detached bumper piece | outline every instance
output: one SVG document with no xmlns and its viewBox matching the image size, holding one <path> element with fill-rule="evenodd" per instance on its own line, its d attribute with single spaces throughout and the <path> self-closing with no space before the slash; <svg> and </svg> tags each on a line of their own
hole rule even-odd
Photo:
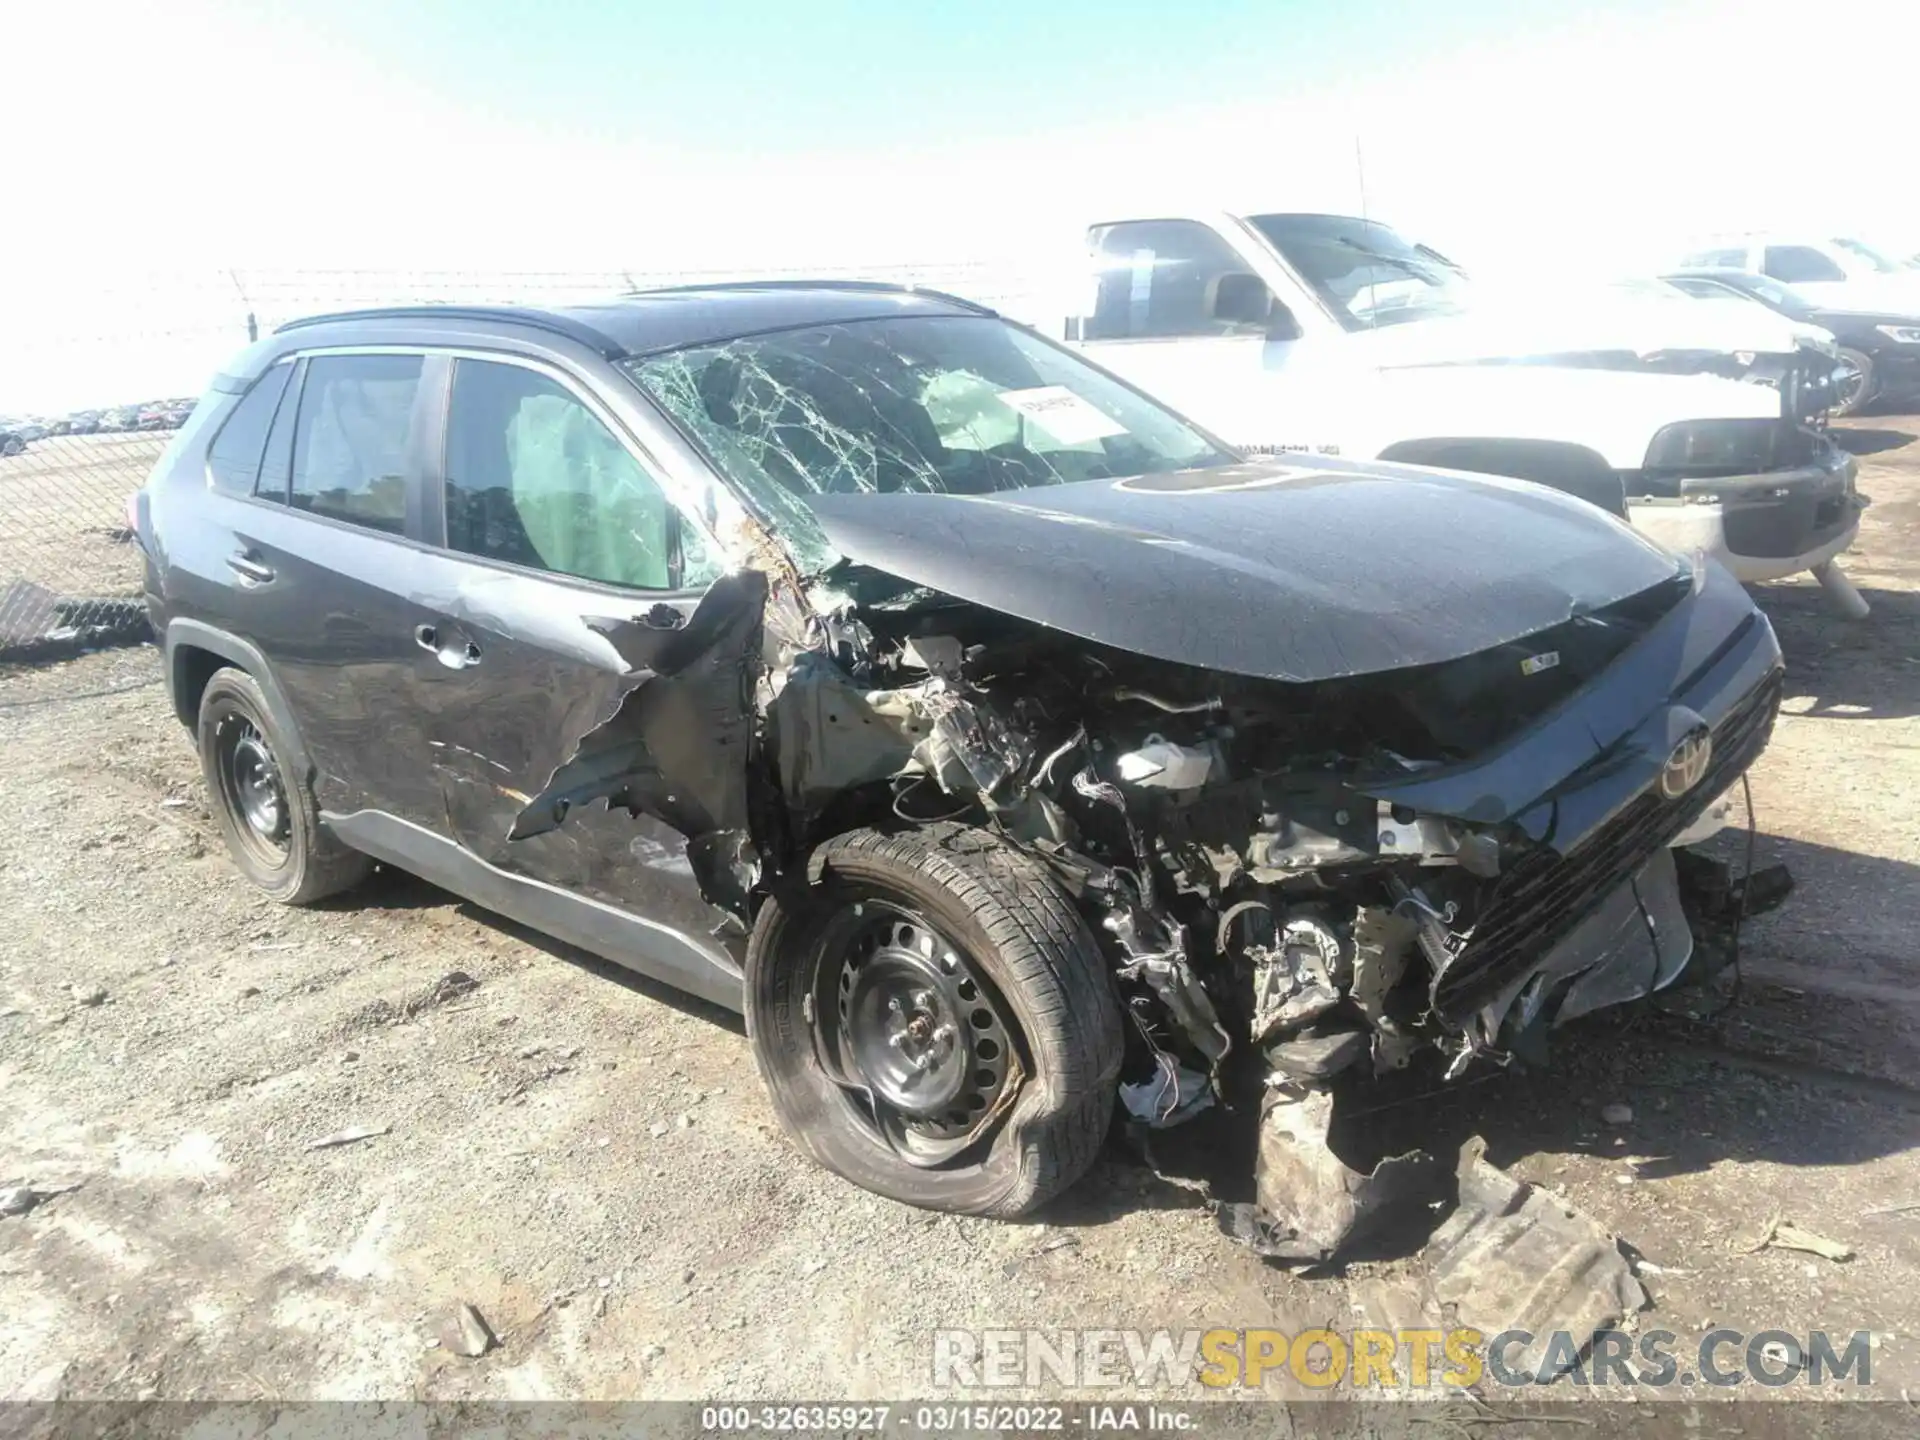
<svg viewBox="0 0 1920 1440">
<path fill-rule="evenodd" d="M 1729 433 L 1711 432 L 1718 448 L 1702 448 L 1701 437 L 1670 427 L 1654 440 L 1644 470 L 1622 476 L 1632 523 L 1656 540 L 1683 553 L 1701 549 L 1719 559 L 1744 581 L 1775 579 L 1821 566 L 1849 547 L 1867 502 L 1857 491 L 1858 461 L 1823 434 L 1781 422 L 1762 422 L 1753 431 L 1732 428 L 1741 422 L 1719 422 Z"/>
</svg>

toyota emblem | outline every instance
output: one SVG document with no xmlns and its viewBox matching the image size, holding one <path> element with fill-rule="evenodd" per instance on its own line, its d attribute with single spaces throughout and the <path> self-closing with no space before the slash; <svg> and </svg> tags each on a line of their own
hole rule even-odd
<svg viewBox="0 0 1920 1440">
<path fill-rule="evenodd" d="M 1659 787 L 1661 794 L 1668 799 L 1678 799 L 1690 791 L 1704 778 L 1711 759 L 1712 743 L 1710 733 L 1700 729 L 1684 737 L 1671 753 L 1660 774 Z"/>
</svg>

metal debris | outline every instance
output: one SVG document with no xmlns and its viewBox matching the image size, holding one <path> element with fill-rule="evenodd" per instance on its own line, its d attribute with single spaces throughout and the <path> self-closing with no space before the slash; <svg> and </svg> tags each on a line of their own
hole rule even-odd
<svg viewBox="0 0 1920 1440">
<path fill-rule="evenodd" d="M 81 1006 L 91 1008 L 101 1006 L 108 999 L 108 993 L 103 987 L 75 984 L 69 987 L 69 992 L 75 1003 Z"/>
<path fill-rule="evenodd" d="M 1845 1262 L 1854 1258 L 1855 1252 L 1851 1247 L 1785 1221 L 1777 1211 L 1767 1219 L 1756 1233 L 1735 1244 L 1740 1253 L 1755 1253 L 1762 1249 L 1771 1247 L 1811 1253 L 1836 1262 Z"/>
<path fill-rule="evenodd" d="M 1596 1331 L 1612 1327 L 1650 1302 L 1615 1238 L 1590 1218 L 1484 1161 L 1485 1140 L 1475 1137 L 1462 1147 L 1458 1169 L 1459 1207 L 1434 1234 L 1426 1251 L 1435 1298 L 1455 1306 L 1459 1321 L 1491 1335 L 1512 1329 L 1530 1332 L 1537 1339 L 1508 1363 L 1543 1380 L 1572 1368 Z M 1554 1341 L 1561 1332 L 1576 1338 L 1577 1350 Z"/>
<path fill-rule="evenodd" d="M 346 1145 L 389 1134 L 392 1126 L 384 1124 L 372 1127 L 350 1127 L 312 1142 L 307 1146 L 310 1151 Z"/>
<path fill-rule="evenodd" d="M 0 1189 L 0 1217 L 13 1217 L 28 1214 L 46 1200 L 79 1189 L 79 1181 L 69 1184 L 42 1188 L 29 1185 L 21 1185 Z"/>
</svg>

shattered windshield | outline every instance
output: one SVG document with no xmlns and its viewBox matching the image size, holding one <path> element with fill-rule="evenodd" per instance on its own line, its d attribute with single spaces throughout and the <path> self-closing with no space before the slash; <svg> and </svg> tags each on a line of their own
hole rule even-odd
<svg viewBox="0 0 1920 1440">
<path fill-rule="evenodd" d="M 1364 329 L 1458 313 L 1468 305 L 1468 288 L 1462 273 L 1435 250 L 1410 243 L 1387 225 L 1351 217 L 1303 214 L 1252 215 L 1249 220 L 1349 329 Z"/>
<path fill-rule="evenodd" d="M 749 337 L 626 361 L 639 384 L 695 437 L 738 492 L 783 534 L 806 571 L 824 570 L 838 559 L 813 518 L 807 496 L 867 492 L 991 493 L 1094 479 L 1118 479 L 1233 462 L 1235 458 L 1173 415 L 1074 356 L 996 317 L 918 316 L 829 324 Z"/>
</svg>

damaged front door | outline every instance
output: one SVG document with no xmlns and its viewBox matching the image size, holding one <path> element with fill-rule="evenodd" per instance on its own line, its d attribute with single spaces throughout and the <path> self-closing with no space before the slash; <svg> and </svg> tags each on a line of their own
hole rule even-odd
<svg viewBox="0 0 1920 1440">
<path fill-rule="evenodd" d="M 418 597 L 433 618 L 418 637 L 417 692 L 449 837 L 487 865 L 619 908 L 652 924 L 635 933 L 663 953 L 634 962 L 712 999 L 714 984 L 689 981 L 687 947 L 721 958 L 738 947 L 712 937 L 741 927 L 706 897 L 733 896 L 750 858 L 745 799 L 752 688 L 760 647 L 764 581 L 754 571 L 721 576 L 707 544 L 594 404 L 558 376 L 522 363 L 456 359 L 448 399 L 443 484 L 445 552 L 434 556 Z"/>
</svg>

